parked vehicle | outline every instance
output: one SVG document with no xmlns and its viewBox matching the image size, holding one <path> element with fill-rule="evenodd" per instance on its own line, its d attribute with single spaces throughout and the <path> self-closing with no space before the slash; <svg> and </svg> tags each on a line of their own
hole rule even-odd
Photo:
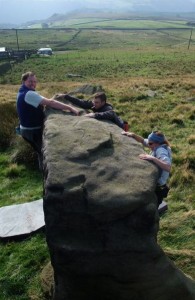
<svg viewBox="0 0 195 300">
<path fill-rule="evenodd" d="M 39 50 L 38 48 L 37 54 L 42 55 L 52 55 L 53 53 L 52 49 L 50 48 L 40 48 Z"/>
</svg>

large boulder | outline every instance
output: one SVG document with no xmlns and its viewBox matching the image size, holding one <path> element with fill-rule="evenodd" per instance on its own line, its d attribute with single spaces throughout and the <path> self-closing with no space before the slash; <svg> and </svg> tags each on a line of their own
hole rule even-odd
<svg viewBox="0 0 195 300">
<path fill-rule="evenodd" d="M 158 176 L 158 169 L 150 162 L 140 160 L 138 155 L 143 152 L 143 147 L 134 140 L 122 135 L 120 128 L 111 123 L 88 118 L 84 116 L 74 116 L 69 113 L 55 112 L 51 109 L 47 114 L 44 132 L 44 207 L 47 241 L 51 256 L 51 262 L 54 270 L 55 290 L 53 300 L 174 300 L 191 300 L 195 299 L 195 283 L 184 275 L 167 257 L 157 243 L 157 237 L 159 221 L 157 202 L 154 191 Z"/>
</svg>

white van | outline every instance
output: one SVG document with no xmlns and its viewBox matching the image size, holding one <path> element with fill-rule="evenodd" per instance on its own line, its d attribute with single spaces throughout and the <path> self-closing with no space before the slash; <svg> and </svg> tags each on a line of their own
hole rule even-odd
<svg viewBox="0 0 195 300">
<path fill-rule="evenodd" d="M 50 48 L 40 48 L 39 50 L 38 48 L 37 54 L 42 55 L 52 55 L 53 53 L 52 49 Z"/>
</svg>

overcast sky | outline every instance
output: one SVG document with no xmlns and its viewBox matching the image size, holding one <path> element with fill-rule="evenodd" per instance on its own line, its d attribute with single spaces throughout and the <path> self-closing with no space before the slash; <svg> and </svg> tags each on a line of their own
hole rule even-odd
<svg viewBox="0 0 195 300">
<path fill-rule="evenodd" d="M 49 17 L 55 13 L 66 14 L 72 10 L 84 8 L 107 8 L 117 9 L 117 11 L 121 8 L 125 9 L 125 11 L 132 10 L 134 11 L 139 10 L 151 11 L 182 12 L 195 12 L 195 0 L 0 0 L 0 23 L 4 23 L 21 24 L 28 21 L 39 20 L 43 20 Z"/>
</svg>

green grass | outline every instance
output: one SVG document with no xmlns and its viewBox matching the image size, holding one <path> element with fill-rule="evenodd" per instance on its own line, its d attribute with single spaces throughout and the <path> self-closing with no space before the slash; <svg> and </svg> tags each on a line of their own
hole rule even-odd
<svg viewBox="0 0 195 300">
<path fill-rule="evenodd" d="M 102 28 L 102 27 L 98 21 L 97 26 L 94 30 L 80 28 L 79 24 L 73 28 L 68 28 L 34 29 L 17 29 L 17 34 L 15 29 L 0 30 L 0 44 L 4 45 L 5 47 L 17 50 L 19 45 L 19 49 L 37 49 L 41 47 L 50 47 L 55 51 L 64 50 L 93 49 L 121 47 L 122 48 L 127 46 L 134 47 L 143 47 L 147 46 L 166 47 L 177 47 L 183 45 L 187 48 L 191 31 L 191 27 L 185 26 L 185 30 L 180 28 L 184 28 L 183 24 L 171 22 L 170 23 L 153 21 L 129 21 L 119 20 L 114 22 L 118 25 L 111 27 L 112 21 L 106 21 L 110 26 Z M 191 44 L 194 45 L 194 34 L 192 34 Z M 87 23 L 88 27 L 92 26 L 91 23 Z M 84 28 L 87 24 L 83 24 Z M 127 25 L 128 22 L 129 28 Z"/>
<path fill-rule="evenodd" d="M 124 29 L 141 28 L 187 28 L 187 20 L 192 20 L 192 16 L 183 16 L 183 20 L 182 18 L 171 19 L 167 14 L 166 18 L 162 16 L 151 16 L 131 15 L 130 14 L 125 16 L 120 15 L 108 14 L 105 13 L 98 16 L 98 14 L 94 14 L 94 16 L 85 14 L 78 14 L 77 16 L 75 12 L 75 15 L 70 17 L 68 16 L 55 19 L 46 21 L 45 22 L 49 28 L 65 27 L 66 28 L 99 28 L 97 27 L 104 28 L 126 28 Z M 42 28 L 42 23 L 38 22 L 28 26 L 28 28 Z"/>
<path fill-rule="evenodd" d="M 30 69 L 34 71 L 41 80 L 41 82 L 54 82 L 65 81 L 69 73 L 83 76 L 82 82 L 89 79 L 114 78 L 119 78 L 122 82 L 123 78 L 134 77 L 155 78 L 176 77 L 188 74 L 193 77 L 195 73 L 195 58 L 193 49 L 187 50 L 185 48 L 175 49 L 176 48 L 170 49 L 163 48 L 159 49 L 149 47 L 133 49 L 127 46 L 123 48 L 102 49 L 77 51 L 72 51 L 47 57 L 29 58 L 18 65 L 14 65 L 12 69 L 3 76 L 0 77 L 0 83 L 10 83 L 17 84 L 22 73 Z M 171 94 L 172 87 L 168 88 Z"/>
<path fill-rule="evenodd" d="M 22 29 L 18 29 L 17 31 L 17 35 L 18 39 L 19 49 L 37 49 L 43 47 L 48 47 L 55 48 L 56 42 L 58 43 L 56 44 L 63 44 L 70 40 L 75 33 L 77 31 L 73 29 L 71 30 L 62 29 L 60 30 L 42 30 L 36 29 L 30 30 Z M 16 30 L 12 29 L 7 29 L 9 30 L 0 30 L 0 44 L 4 45 L 6 47 L 17 50 L 17 45 Z"/>
<path fill-rule="evenodd" d="M 116 19 L 105 19 L 107 20 L 95 19 L 83 18 L 81 19 L 74 19 L 63 21 L 55 22 L 55 26 L 53 23 L 51 26 L 60 27 L 82 28 L 104 28 L 115 28 L 134 29 L 138 29 L 142 28 L 144 29 L 149 28 L 147 29 L 166 28 L 188 28 L 188 26 L 183 22 L 173 22 L 175 21 L 169 22 L 164 21 L 142 20 L 130 20 L 122 19 L 124 20 Z"/>
<path fill-rule="evenodd" d="M 9 205 L 19 203 L 30 202 L 28 201 L 36 200 L 42 198 L 42 178 L 38 171 L 32 167 L 30 168 L 26 166 L 14 164 L 9 162 L 10 157 L 6 157 L 8 159 L 1 164 L 0 175 L 1 184 L 0 189 L 0 206 Z M 3 153 L 1 156 L 4 157 Z"/>
<path fill-rule="evenodd" d="M 0 300 L 11 300 L 42 299 L 43 295 L 41 288 L 40 279 L 38 275 L 49 260 L 49 254 L 45 239 L 45 235 L 42 232 L 26 239 L 15 241 L 13 240 L 0 242 L 0 260 L 1 264 L 0 275 L 0 287 L 1 289 Z M 0 180 L 1 184 L 0 189 L 0 206 L 3 206 L 28 202 L 42 198 L 43 189 L 42 186 L 42 177 L 37 168 L 14 163 L 11 162 L 11 151 L 8 152 L 0 153 Z"/>
<path fill-rule="evenodd" d="M 45 235 L 41 233 L 19 242 L 14 242 L 0 243 L 0 258 L 1 264 L 0 281 L 1 291 L 0 300 L 12 300 L 43 299 L 43 295 L 40 286 L 40 281 L 37 275 L 37 272 L 40 272 L 48 261 L 49 257 L 48 251 L 45 240 Z"/>
<path fill-rule="evenodd" d="M 20 84 L 21 74 L 29 69 L 35 71 L 39 80 L 37 88 L 45 96 L 50 97 L 59 92 L 70 91 L 84 84 L 101 85 L 108 96 L 108 101 L 112 103 L 120 116 L 128 121 L 130 130 L 146 137 L 152 130 L 157 128 L 163 131 L 172 145 L 173 155 L 173 165 L 169 182 L 171 189 L 167 199 L 169 210 L 160 220 L 160 230 L 158 236 L 159 244 L 180 269 L 195 278 L 195 246 L 194 233 L 195 197 L 195 138 L 194 134 L 195 104 L 194 100 L 189 100 L 195 96 L 195 85 L 194 81 L 195 67 L 194 46 L 187 51 L 188 35 L 183 31 L 154 32 L 148 32 L 144 31 L 138 32 L 98 31 L 82 31 L 67 47 L 76 50 L 54 55 L 49 58 L 40 58 L 34 57 L 14 66 L 12 71 L 0 77 L 1 89 L 0 96 L 1 128 L 1 139 L 6 141 L 5 150 L 0 152 L 0 206 L 26 202 L 42 198 L 42 177 L 34 164 L 34 156 L 21 140 L 13 132 L 17 119 L 15 112 L 15 99 L 17 90 Z M 32 236 L 21 242 L 0 243 L 0 257 L 1 261 L 0 278 L 1 293 L 0 300 L 44 299 L 39 276 L 43 267 L 49 259 L 48 251 L 43 233 Z M 83 78 L 68 79 L 66 73 L 81 74 Z M 151 97 L 149 92 L 154 91 L 154 96 Z"/>
</svg>

